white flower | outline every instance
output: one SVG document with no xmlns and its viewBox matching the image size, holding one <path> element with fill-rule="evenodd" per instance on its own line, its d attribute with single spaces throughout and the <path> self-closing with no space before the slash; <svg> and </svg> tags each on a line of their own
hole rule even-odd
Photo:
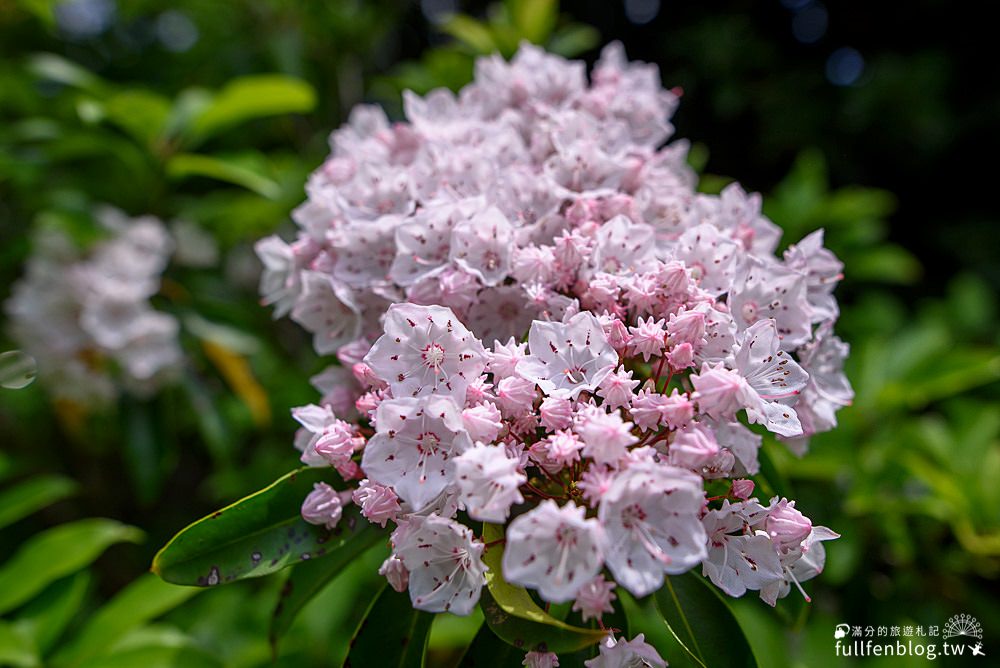
<svg viewBox="0 0 1000 668">
<path fill-rule="evenodd" d="M 413 516 L 393 532 L 392 538 L 395 554 L 409 573 L 408 584 L 413 608 L 430 612 L 450 612 L 457 615 L 468 615 L 478 602 L 487 569 L 481 557 L 485 545 L 475 538 L 471 530 L 455 521 L 432 514 L 426 517 Z"/>
<path fill-rule="evenodd" d="M 513 228 L 504 215 L 494 206 L 456 225 L 452 235 L 451 252 L 451 260 L 464 270 L 477 277 L 486 285 L 495 286 L 509 274 L 511 250 L 513 245 Z"/>
<path fill-rule="evenodd" d="M 297 297 L 291 315 L 292 319 L 314 335 L 314 347 L 319 354 L 328 354 L 334 352 L 341 346 L 358 338 L 361 333 L 360 309 L 351 291 L 328 275 L 314 271 L 308 271 L 301 274 L 302 285 L 301 294 Z"/>
<path fill-rule="evenodd" d="M 511 505 L 524 502 L 519 487 L 527 481 L 526 475 L 518 471 L 519 461 L 508 457 L 503 446 L 494 446 L 478 443 L 453 460 L 455 482 L 460 490 L 459 499 L 465 506 L 470 517 L 476 520 L 498 523 L 506 522 Z"/>
<path fill-rule="evenodd" d="M 730 596 L 738 597 L 743 595 L 748 589 L 758 591 L 770 584 L 783 580 L 783 571 L 774 545 L 768 535 L 750 533 L 750 526 L 765 510 L 754 500 L 734 504 L 724 501 L 721 509 L 708 511 L 703 519 L 708 537 L 708 554 L 702 565 L 702 573 Z"/>
<path fill-rule="evenodd" d="M 600 523 L 595 519 L 585 519 L 585 509 L 568 502 L 561 508 L 552 500 L 546 500 L 534 509 L 514 519 L 507 529 L 503 561 L 503 574 L 507 581 L 524 586 L 534 587 L 545 600 L 558 603 L 573 599 L 579 590 L 599 572 L 603 564 L 602 544 L 603 538 Z"/>
<path fill-rule="evenodd" d="M 535 382 L 547 395 L 573 399 L 583 391 L 594 392 L 600 384 L 613 370 L 618 363 L 618 356 L 609 342 L 598 319 L 590 312 L 580 312 L 564 323 L 535 321 L 531 325 L 528 340 L 530 355 L 519 364 L 519 372 L 526 378 Z"/>
<path fill-rule="evenodd" d="M 699 518 L 705 498 L 701 478 L 689 471 L 648 461 L 634 463 L 616 476 L 600 503 L 598 517 L 606 533 L 606 563 L 619 584 L 637 596 L 644 596 L 655 591 L 662 585 L 664 573 L 675 574 L 685 572 L 706 557 L 705 532 Z"/>
<path fill-rule="evenodd" d="M 616 640 L 612 633 L 599 645 L 599 656 L 583 663 L 588 668 L 665 668 L 667 664 L 653 647 L 644 641 L 644 634 L 639 634 L 631 641 Z"/>
<path fill-rule="evenodd" d="M 453 478 L 449 468 L 449 460 L 471 447 L 472 443 L 464 429 L 458 405 L 449 397 L 428 397 L 384 400 L 376 410 L 377 431 L 365 447 L 361 465 L 368 478 L 384 485 L 391 486 L 399 497 L 411 505 L 414 512 L 422 510 L 451 485 Z"/>
<path fill-rule="evenodd" d="M 811 336 L 812 311 L 806 296 L 807 285 L 805 275 L 788 268 L 774 260 L 767 261 L 748 255 L 742 268 L 733 279 L 733 286 L 729 296 L 730 311 L 739 329 L 743 330 L 763 319 L 771 318 L 775 320 L 782 350 L 792 350 L 808 341 Z"/>
<path fill-rule="evenodd" d="M 769 319 L 756 322 L 746 330 L 735 356 L 735 368 L 747 383 L 742 396 L 750 423 L 762 424 L 770 431 L 783 436 L 795 436 L 803 432 L 795 411 L 791 406 L 808 381 L 808 374 L 783 350 L 779 350 L 779 338 L 774 320 Z"/>
<path fill-rule="evenodd" d="M 387 311 L 383 333 L 363 360 L 390 386 L 394 396 L 401 397 L 434 394 L 448 394 L 463 402 L 468 385 L 485 369 L 485 352 L 482 345 L 456 317 L 450 309 L 437 306 L 420 306 L 409 304 L 393 304 Z"/>
</svg>

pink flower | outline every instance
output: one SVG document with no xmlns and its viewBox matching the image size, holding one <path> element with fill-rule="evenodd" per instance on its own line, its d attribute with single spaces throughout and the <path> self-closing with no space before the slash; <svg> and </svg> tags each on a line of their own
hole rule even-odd
<svg viewBox="0 0 1000 668">
<path fill-rule="evenodd" d="M 568 428 L 572 424 L 573 410 L 572 402 L 566 399 L 555 397 L 546 397 L 540 404 L 539 410 L 541 425 L 551 431 Z"/>
</svg>

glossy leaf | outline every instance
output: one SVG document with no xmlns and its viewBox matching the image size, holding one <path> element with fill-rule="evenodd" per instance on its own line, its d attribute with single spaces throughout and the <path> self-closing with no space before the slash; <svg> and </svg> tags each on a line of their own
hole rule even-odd
<svg viewBox="0 0 1000 668">
<path fill-rule="evenodd" d="M 375 529 L 374 525 L 369 524 L 360 529 L 352 540 L 345 542 L 341 547 L 322 559 L 311 560 L 298 564 L 292 569 L 283 587 L 273 613 L 270 625 L 269 635 L 272 645 L 276 646 L 279 639 L 289 628 L 300 611 L 329 584 L 340 575 L 347 566 L 381 539 L 384 534 Z"/>
<path fill-rule="evenodd" d="M 303 113 L 312 110 L 316 102 L 315 92 L 309 84 L 299 79 L 281 75 L 253 75 L 234 80 L 224 87 L 214 99 L 191 121 L 191 130 L 196 140 L 204 139 L 234 125 L 256 118 L 291 113 Z"/>
<path fill-rule="evenodd" d="M 138 578 L 89 618 L 86 624 L 76 635 L 71 642 L 63 647 L 53 659 L 53 664 L 60 666 L 73 666 L 100 655 L 129 632 L 171 610 L 198 594 L 201 590 L 168 584 L 151 574 L 147 574 Z"/>
<path fill-rule="evenodd" d="M 143 535 L 140 530 L 113 520 L 103 519 L 88 519 L 55 527 L 34 536 L 17 551 L 0 569 L 0 614 L 24 603 L 54 581 L 87 566 L 110 546 L 120 542 L 139 542 Z"/>
<path fill-rule="evenodd" d="M 300 515 L 301 503 L 316 483 L 337 476 L 329 469 L 301 468 L 284 476 L 268 487 L 242 499 L 190 525 L 175 536 L 154 558 L 152 571 L 168 582 L 186 585 L 211 586 L 245 578 L 258 577 L 280 570 L 292 564 L 325 555 L 339 548 L 369 526 L 353 505 L 347 508 L 339 525 L 332 531 L 305 522 Z"/>
<path fill-rule="evenodd" d="M 0 529 L 7 526 L 74 493 L 79 488 L 75 482 L 65 477 L 57 475 L 43 475 L 28 479 L 10 489 L 0 492 Z"/>
<path fill-rule="evenodd" d="M 498 543 L 487 548 L 483 558 L 489 569 L 486 576 L 487 586 L 483 588 L 480 603 L 487 624 L 492 631 L 506 642 L 526 651 L 536 649 L 558 653 L 575 651 L 599 642 L 605 635 L 603 631 L 572 626 L 554 618 L 537 605 L 525 589 L 506 582 L 502 576 L 503 545 Z M 504 538 L 504 527 L 485 523 L 483 531 L 483 539 L 487 544 Z"/>
<path fill-rule="evenodd" d="M 372 604 L 351 641 L 351 647 L 343 666 L 347 667 L 362 668 L 373 666 L 388 668 L 418 668 L 422 666 L 427 639 L 434 616 L 430 613 L 414 609 L 407 594 L 397 592 L 385 584 Z"/>
<path fill-rule="evenodd" d="M 692 571 L 682 575 L 667 577 L 663 586 L 655 595 L 656 606 L 671 632 L 696 662 L 706 668 L 757 668 L 756 660 L 744 633 L 728 605 L 704 578 Z"/>
</svg>

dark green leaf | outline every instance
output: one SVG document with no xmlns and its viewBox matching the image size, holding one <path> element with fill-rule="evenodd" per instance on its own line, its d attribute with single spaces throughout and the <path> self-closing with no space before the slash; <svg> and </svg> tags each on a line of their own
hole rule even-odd
<svg viewBox="0 0 1000 668">
<path fill-rule="evenodd" d="M 696 661 L 707 668 L 756 668 L 757 663 L 743 631 L 727 604 L 704 578 L 693 572 L 689 572 L 682 575 L 666 577 L 664 585 L 655 595 L 656 605 L 669 629 Z"/>
<path fill-rule="evenodd" d="M 524 651 L 516 648 L 501 639 L 490 629 L 488 625 L 484 624 L 480 628 L 459 664 L 460 668 L 501 668 L 518 665 L 523 658 Z"/>
<path fill-rule="evenodd" d="M 272 645 L 276 646 L 279 639 L 289 628 L 297 615 L 314 597 L 343 572 L 344 568 L 351 563 L 378 541 L 384 535 L 369 524 L 367 528 L 360 529 L 352 540 L 343 543 L 339 549 L 333 550 L 323 559 L 310 560 L 296 565 L 291 571 L 283 587 L 271 620 L 269 635 Z"/>
<path fill-rule="evenodd" d="M 386 584 L 371 606 L 351 642 L 351 648 L 343 665 L 347 667 L 364 668 L 371 666 L 390 668 L 418 668 L 423 665 L 423 659 L 427 638 L 433 618 L 432 614 L 414 609 L 408 596 L 404 593 L 398 593 Z"/>
<path fill-rule="evenodd" d="M 12 488 L 0 493 L 0 528 L 5 527 L 74 493 L 77 489 L 77 484 L 71 480 L 62 476 L 54 475 L 44 475 L 29 479 Z"/>
<path fill-rule="evenodd" d="M 88 565 L 111 545 L 120 542 L 139 542 L 143 536 L 142 531 L 113 520 L 103 519 L 86 519 L 47 530 L 33 537 L 19 549 L 15 555 L 0 568 L 0 614 L 24 603 L 51 583 Z"/>
<path fill-rule="evenodd" d="M 140 577 L 119 593 L 88 620 L 85 626 L 75 636 L 70 643 L 64 646 L 53 659 L 53 665 L 66 666 L 76 665 L 100 655 L 130 631 L 178 606 L 197 594 L 201 590 L 167 584 L 150 573 Z"/>
<path fill-rule="evenodd" d="M 190 525 L 175 536 L 154 558 L 152 571 L 168 582 L 186 585 L 211 586 L 245 578 L 263 576 L 308 559 L 325 555 L 353 539 L 358 532 L 371 530 L 368 522 L 362 518 L 354 505 L 348 508 L 338 526 L 332 531 L 305 522 L 300 515 L 301 504 L 316 483 L 335 476 L 329 469 L 301 468 L 286 475 L 267 487 Z"/>
<path fill-rule="evenodd" d="M 492 631 L 505 641 L 525 651 L 533 650 L 550 651 L 558 653 L 575 651 L 599 642 L 606 634 L 602 631 L 572 626 L 556 619 L 548 614 L 534 602 L 526 590 L 506 582 L 502 576 L 503 545 L 498 543 L 488 547 L 484 555 L 484 561 L 489 568 L 486 576 L 487 585 L 482 592 L 480 603 L 487 624 Z M 483 539 L 487 544 L 502 539 L 504 535 L 504 527 L 485 523 L 483 531 Z"/>
</svg>

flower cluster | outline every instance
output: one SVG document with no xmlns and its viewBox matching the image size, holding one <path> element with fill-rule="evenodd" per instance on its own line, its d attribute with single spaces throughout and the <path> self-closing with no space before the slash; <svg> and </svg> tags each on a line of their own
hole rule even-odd
<svg viewBox="0 0 1000 668">
<path fill-rule="evenodd" d="M 771 604 L 824 567 L 823 541 L 837 535 L 813 524 L 785 498 L 762 504 L 753 494 L 761 436 L 747 424 L 760 425 L 802 453 L 811 435 L 834 427 L 836 411 L 853 398 L 842 368 L 848 347 L 831 332 L 839 311 L 832 293 L 843 268 L 817 231 L 776 257 L 781 231 L 760 212 L 760 198 L 732 184 L 718 196 L 697 194 L 682 141 L 664 147 L 678 94 L 662 90 L 655 66 L 627 62 L 619 44 L 604 50 L 588 84 L 584 67 L 525 45 L 509 64 L 496 56 L 478 61 L 475 81 L 455 96 L 446 90 L 404 99 L 408 122 L 390 125 L 380 110 L 362 106 L 332 138 L 333 154 L 309 181 L 309 201 L 295 213 L 300 235 L 291 246 L 273 236 L 260 242 L 263 300 L 311 331 L 319 354 L 335 353 L 339 362 L 312 380 L 324 398 L 292 412 L 302 426 L 296 443 L 306 464 L 336 468 L 366 519 L 383 526 L 393 522 L 392 553 L 381 572 L 420 609 L 468 614 L 479 598 L 486 568 L 480 521 L 504 525 L 502 576 L 552 602 L 570 602 L 585 621 L 612 611 L 616 584 L 641 597 L 659 589 L 665 576 L 696 568 L 734 597 L 752 589 Z M 648 644 L 606 642 L 600 656 L 645 656 Z M 305 518 L 319 525 L 329 523 L 313 498 Z M 340 517 L 341 497 L 331 487 L 327 499 Z M 540 666 L 551 658 L 528 656 Z"/>
<path fill-rule="evenodd" d="M 174 316 L 155 310 L 148 300 L 160 289 L 160 277 L 173 251 L 172 239 L 160 220 L 150 217 L 129 219 L 116 210 L 104 209 L 98 215 L 107 237 L 83 254 L 67 235 L 51 229 L 44 230 L 35 238 L 35 251 L 27 265 L 25 276 L 15 285 L 4 309 L 11 320 L 11 334 L 24 351 L 39 361 L 39 375 L 56 397 L 84 405 L 103 405 L 115 399 L 121 387 L 137 395 L 152 393 L 179 365 L 182 358 L 178 340 L 179 325 Z"/>
</svg>

